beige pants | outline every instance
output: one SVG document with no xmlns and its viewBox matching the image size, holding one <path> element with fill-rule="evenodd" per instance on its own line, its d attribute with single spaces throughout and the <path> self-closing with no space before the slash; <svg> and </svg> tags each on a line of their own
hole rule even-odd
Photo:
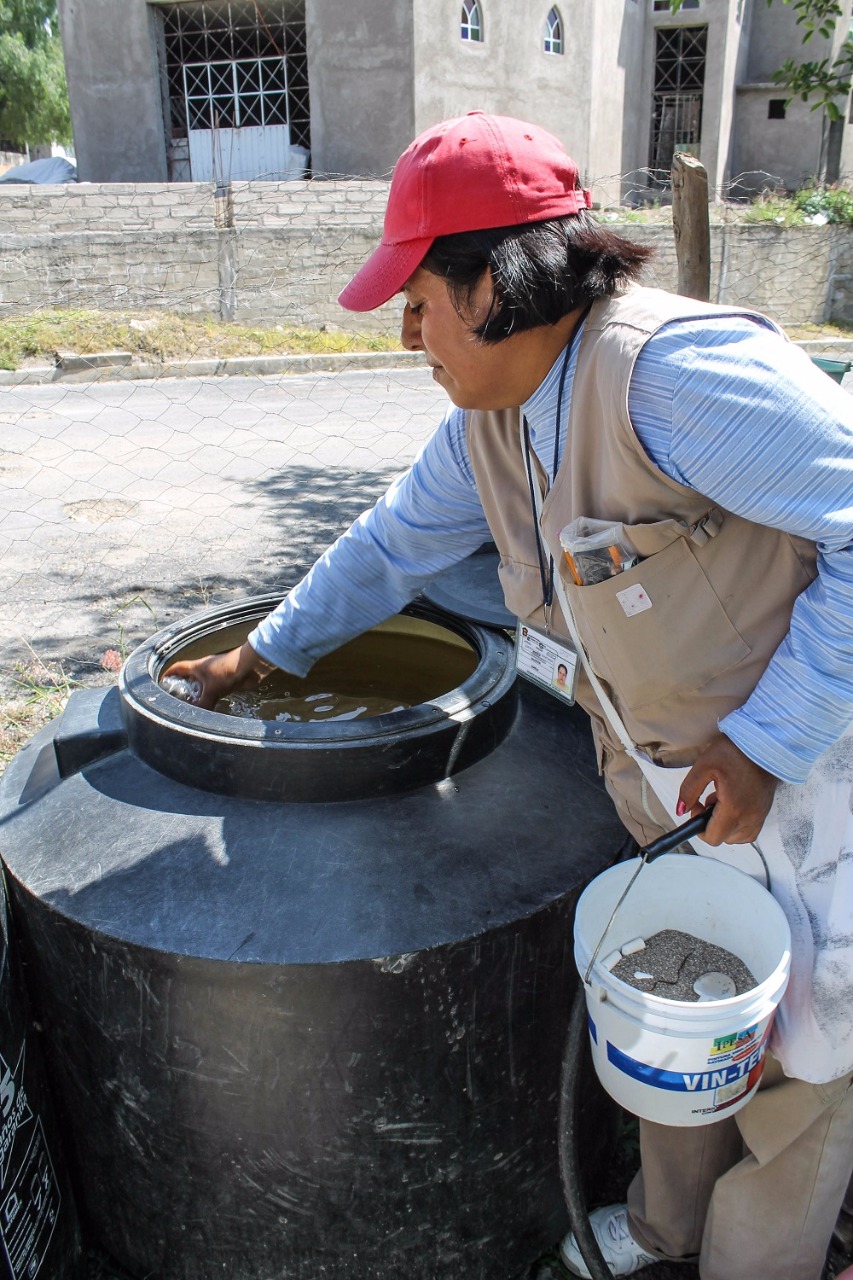
<svg viewBox="0 0 853 1280">
<path fill-rule="evenodd" d="M 630 1231 L 642 1247 L 664 1258 L 699 1258 L 700 1280 L 751 1280 L 772 1275 L 775 1280 L 819 1280 L 833 1228 L 853 1169 L 853 1076 L 821 1086 L 785 1077 L 775 1059 L 769 1056 L 760 1089 L 751 1102 L 733 1117 L 704 1126 L 682 1129 L 641 1121 L 641 1169 L 628 1191 Z"/>
</svg>

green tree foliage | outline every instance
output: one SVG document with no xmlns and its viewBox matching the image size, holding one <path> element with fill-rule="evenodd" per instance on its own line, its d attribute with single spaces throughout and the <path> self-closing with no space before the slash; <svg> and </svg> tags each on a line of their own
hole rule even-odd
<svg viewBox="0 0 853 1280">
<path fill-rule="evenodd" d="M 812 110 L 823 109 L 831 121 L 840 120 L 843 112 L 837 100 L 847 98 L 853 82 L 853 35 L 849 30 L 844 42 L 836 56 L 821 59 L 800 61 L 790 58 L 773 74 L 773 80 L 790 94 L 790 98 L 799 97 L 805 102 L 812 101 Z M 815 34 L 829 40 L 833 36 L 837 22 L 846 15 L 839 0 L 781 0 L 786 4 L 792 5 L 796 15 L 796 22 L 802 29 L 802 43 L 807 44 Z M 670 0 L 670 7 L 674 13 L 681 8 L 682 0 Z M 769 6 L 774 0 L 767 0 Z"/>
<path fill-rule="evenodd" d="M 853 37 L 849 30 L 837 56 L 797 62 L 791 57 L 774 74 L 773 79 L 793 97 L 798 96 L 805 102 L 811 100 L 813 110 L 822 108 L 831 121 L 841 120 L 842 112 L 838 99 L 845 99 L 850 92 L 853 76 Z M 783 0 L 784 3 L 793 3 L 797 22 L 803 29 L 804 45 L 816 34 L 828 39 L 833 35 L 838 20 L 845 18 L 844 11 L 837 0 Z"/>
<path fill-rule="evenodd" d="M 55 0 L 0 0 L 0 139 L 17 146 L 52 141 L 71 142 L 71 130 L 64 67 Z"/>
</svg>

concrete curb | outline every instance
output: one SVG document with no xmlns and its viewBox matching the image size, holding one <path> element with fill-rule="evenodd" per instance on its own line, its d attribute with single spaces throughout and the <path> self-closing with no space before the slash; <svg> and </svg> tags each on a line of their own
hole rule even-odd
<svg viewBox="0 0 853 1280">
<path fill-rule="evenodd" d="M 114 380 L 149 380 L 166 378 L 240 376 L 262 376 L 324 372 L 339 373 L 344 371 L 417 369 L 425 367 L 423 354 L 406 352 L 353 352 L 353 353 L 195 359 L 180 363 L 146 364 L 99 364 L 109 352 L 71 359 L 65 356 L 61 365 L 13 371 L 0 371 L 0 386 L 39 385 L 49 383 L 72 383 Z"/>
<path fill-rule="evenodd" d="M 122 366 L 131 366 L 133 358 L 132 352 L 126 351 L 110 351 L 98 353 L 82 355 L 71 352 L 55 352 L 55 367 L 63 373 L 87 372 L 92 370 Z"/>
<path fill-rule="evenodd" d="M 61 364 L 15 371 L 0 371 L 0 386 L 40 385 L 50 383 L 153 380 L 162 378 L 295 375 L 320 372 L 337 373 L 362 370 L 404 370 L 425 368 L 422 353 L 398 352 L 353 352 L 353 353 L 195 359 L 180 363 L 128 364 L 128 353 L 100 353 L 87 356 L 63 356 Z M 809 356 L 853 362 L 853 339 L 843 338 L 801 340 L 795 344 L 805 350 Z M 106 363 L 111 356 L 122 356 L 121 362 Z"/>
</svg>

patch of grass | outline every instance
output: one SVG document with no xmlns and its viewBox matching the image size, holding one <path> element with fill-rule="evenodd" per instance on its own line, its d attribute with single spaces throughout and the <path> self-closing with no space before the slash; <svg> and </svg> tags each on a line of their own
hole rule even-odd
<svg viewBox="0 0 853 1280">
<path fill-rule="evenodd" d="M 827 323 L 823 324 L 811 323 L 801 323 L 790 325 L 782 324 L 788 337 L 795 341 L 845 339 L 853 339 L 853 325 L 837 323 Z"/>
<path fill-rule="evenodd" d="M 264 328 L 223 322 L 212 317 L 157 311 L 48 310 L 0 321 L 0 369 L 15 370 L 28 360 L 52 361 L 57 350 L 83 355 L 106 350 L 130 351 L 143 362 L 159 362 L 194 358 L 335 353 L 401 350 L 398 338 L 387 335 L 362 335 L 330 327 L 316 329 L 279 326 Z"/>
<path fill-rule="evenodd" d="M 789 197 L 775 193 L 765 193 L 743 209 L 742 220 L 748 223 L 769 223 L 784 227 L 801 226 L 805 224 L 805 213 Z"/>
<path fill-rule="evenodd" d="M 155 632 L 159 629 L 155 611 L 147 600 L 140 595 L 135 595 L 125 601 L 115 609 L 114 615 L 116 622 L 118 637 L 118 650 L 107 650 L 101 661 L 100 665 L 106 670 L 118 671 L 121 665 L 128 657 L 130 650 L 127 640 L 124 613 L 135 605 L 142 605 L 148 612 Z M 106 654 L 115 653 L 119 660 L 119 666 L 112 665 L 106 661 Z"/>
<path fill-rule="evenodd" d="M 0 699 L 0 768 L 5 767 L 16 753 L 34 733 L 63 710 L 76 683 L 65 672 L 60 663 L 42 661 L 33 651 L 32 656 L 25 661 L 17 663 L 12 674 L 8 696 Z"/>
</svg>

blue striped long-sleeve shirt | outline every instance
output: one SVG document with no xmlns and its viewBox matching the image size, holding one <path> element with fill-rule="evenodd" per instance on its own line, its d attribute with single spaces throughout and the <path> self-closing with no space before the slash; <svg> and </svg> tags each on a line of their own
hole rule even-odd
<svg viewBox="0 0 853 1280">
<path fill-rule="evenodd" d="M 637 361 L 629 389 L 629 413 L 639 440 L 657 466 L 671 477 L 745 518 L 809 538 L 818 545 L 818 578 L 796 601 L 790 631 L 747 703 L 721 721 L 722 730 L 750 757 L 784 781 L 803 782 L 815 758 L 853 722 L 853 399 L 795 348 L 770 329 L 743 317 L 669 323 L 647 342 Z M 318 657 L 401 608 L 436 574 L 478 548 L 489 535 L 467 451 L 464 412 L 451 408 L 408 472 L 323 555 L 283 604 L 254 630 L 249 640 L 264 658 L 296 674 L 304 674 Z M 552 466 L 560 359 L 523 408 L 530 424 L 532 446 L 547 472 Z M 576 358 L 572 355 L 563 404 L 568 405 Z M 564 411 L 560 427 L 561 447 L 569 416 Z"/>
</svg>

